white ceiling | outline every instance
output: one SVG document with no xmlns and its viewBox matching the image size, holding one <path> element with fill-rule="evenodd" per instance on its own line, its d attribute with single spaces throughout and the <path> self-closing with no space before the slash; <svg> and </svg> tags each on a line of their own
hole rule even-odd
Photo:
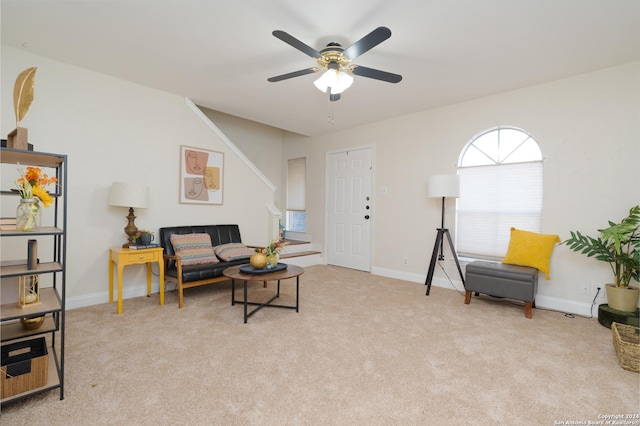
<svg viewBox="0 0 640 426">
<path fill-rule="evenodd" d="M 193 99 L 196 104 L 305 135 L 317 135 L 622 64 L 640 59 L 640 0 L 207 0 L 1 0 L 1 30 L 2 44 Z M 356 59 L 353 63 L 403 75 L 401 83 L 393 84 L 356 76 L 352 87 L 343 94 L 341 101 L 329 103 L 328 98 L 313 86 L 314 74 L 275 83 L 266 82 L 268 77 L 315 66 L 315 60 L 270 35 L 273 30 L 283 30 L 319 51 L 330 41 L 339 41 L 345 48 L 379 26 L 391 28 L 392 37 Z"/>
</svg>

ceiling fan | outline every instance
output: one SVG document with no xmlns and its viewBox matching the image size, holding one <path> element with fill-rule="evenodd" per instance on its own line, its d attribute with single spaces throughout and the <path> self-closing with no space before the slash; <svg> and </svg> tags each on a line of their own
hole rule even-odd
<svg viewBox="0 0 640 426">
<path fill-rule="evenodd" d="M 391 37 L 391 31 L 385 27 L 379 27 L 348 47 L 344 49 L 338 42 L 331 42 L 323 49 L 318 51 L 285 32 L 280 30 L 276 30 L 272 32 L 274 36 L 311 57 L 316 59 L 318 66 L 300 70 L 268 78 L 268 82 L 276 82 L 325 70 L 324 74 L 314 82 L 317 88 L 325 93 L 329 91 L 329 101 L 336 101 L 340 99 L 340 94 L 350 86 L 353 80 L 352 74 L 392 83 L 398 83 L 403 79 L 400 75 L 362 66 L 351 64 L 351 61 Z"/>
</svg>

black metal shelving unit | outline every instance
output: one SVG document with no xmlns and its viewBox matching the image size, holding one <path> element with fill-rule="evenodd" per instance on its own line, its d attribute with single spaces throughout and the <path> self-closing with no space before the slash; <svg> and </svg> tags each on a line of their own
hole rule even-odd
<svg viewBox="0 0 640 426">
<path fill-rule="evenodd" d="M 33 306 L 19 307 L 16 301 L 0 305 L 0 343 L 3 347 L 13 343 L 38 337 L 45 337 L 48 355 L 48 373 L 47 382 L 44 386 L 32 389 L 0 399 L 0 404 L 4 405 L 33 395 L 58 389 L 61 401 L 64 397 L 65 310 L 66 290 L 66 277 L 67 183 L 67 155 L 2 148 L 0 152 L 0 162 L 4 168 L 10 165 L 15 168 L 19 164 L 24 168 L 31 166 L 54 170 L 59 183 L 54 187 L 48 188 L 54 200 L 53 207 L 53 223 L 42 226 L 32 232 L 22 232 L 15 229 L 0 229 L 0 238 L 11 238 L 12 253 L 22 248 L 26 257 L 28 239 L 37 239 L 38 244 L 52 244 L 51 256 L 47 251 L 48 258 L 40 257 L 35 269 L 28 269 L 26 261 L 1 259 L 0 268 L 1 287 L 6 290 L 5 286 L 18 285 L 15 279 L 10 278 L 34 275 L 51 275 L 50 282 L 40 287 L 40 303 Z M 45 319 L 42 326 L 34 330 L 26 330 L 20 322 L 20 318 L 45 315 Z M 18 197 L 17 193 L 11 190 L 6 182 L 0 192 L 1 197 Z"/>
</svg>

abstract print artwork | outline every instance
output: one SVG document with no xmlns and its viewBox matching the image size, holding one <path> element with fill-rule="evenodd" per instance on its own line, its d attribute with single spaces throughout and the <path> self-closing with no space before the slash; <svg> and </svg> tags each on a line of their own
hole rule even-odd
<svg viewBox="0 0 640 426">
<path fill-rule="evenodd" d="M 223 169 L 224 153 L 186 146 L 180 146 L 180 203 L 203 204 L 223 204 Z"/>
</svg>

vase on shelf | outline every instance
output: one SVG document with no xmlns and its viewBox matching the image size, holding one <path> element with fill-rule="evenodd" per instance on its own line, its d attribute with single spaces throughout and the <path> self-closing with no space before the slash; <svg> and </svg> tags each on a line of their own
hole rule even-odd
<svg viewBox="0 0 640 426">
<path fill-rule="evenodd" d="M 28 199 L 20 199 L 20 203 L 16 210 L 16 224 L 18 230 L 27 232 L 32 231 L 36 231 L 41 225 L 41 217 L 39 201 L 37 198 L 30 198 Z"/>
</svg>

